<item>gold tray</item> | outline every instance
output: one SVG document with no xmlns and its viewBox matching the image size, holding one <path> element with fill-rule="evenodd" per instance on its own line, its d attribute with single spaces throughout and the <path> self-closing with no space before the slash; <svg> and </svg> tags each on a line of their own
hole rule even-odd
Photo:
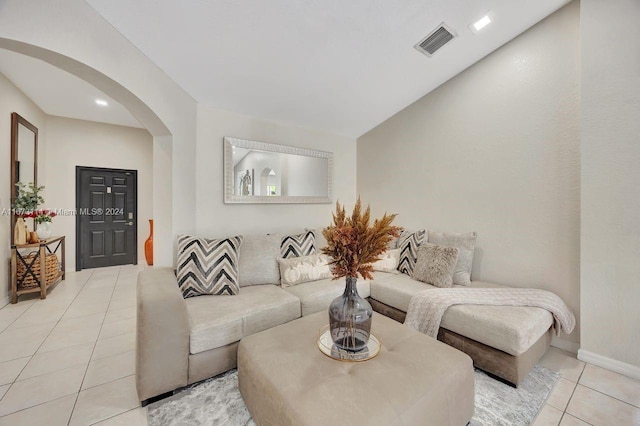
<svg viewBox="0 0 640 426">
<path fill-rule="evenodd" d="M 369 360 L 375 357 L 379 354 L 381 348 L 381 344 L 377 337 L 371 334 L 366 347 L 360 351 L 356 352 L 352 352 L 341 349 L 334 344 L 330 334 L 329 325 L 326 325 L 320 328 L 317 343 L 319 350 L 328 357 L 337 360 L 347 362 L 361 362 Z"/>
</svg>

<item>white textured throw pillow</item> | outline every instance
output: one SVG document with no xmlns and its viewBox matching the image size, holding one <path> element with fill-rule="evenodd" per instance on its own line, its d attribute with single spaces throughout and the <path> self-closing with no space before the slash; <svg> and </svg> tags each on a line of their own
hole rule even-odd
<svg viewBox="0 0 640 426">
<path fill-rule="evenodd" d="M 372 264 L 375 271 L 388 272 L 397 272 L 398 265 L 400 256 L 400 249 L 389 249 L 381 255 L 381 259 Z"/>
<path fill-rule="evenodd" d="M 471 284 L 471 276 L 473 257 L 477 235 L 475 232 L 465 233 L 452 233 L 428 231 L 428 243 L 444 246 L 455 247 L 459 249 L 459 253 L 453 276 L 453 283 L 459 285 L 467 286 Z"/>
<path fill-rule="evenodd" d="M 332 277 L 331 271 L 328 262 L 328 256 L 321 254 L 306 256 L 285 259 L 277 259 L 280 267 L 281 281 L 282 287 L 289 287 L 306 282 L 315 281 Z"/>
<path fill-rule="evenodd" d="M 437 287 L 444 288 L 451 287 L 453 283 L 453 274 L 459 253 L 459 249 L 454 247 L 437 245 L 428 243 L 423 243 L 417 250 L 417 260 L 412 278 L 417 280 Z"/>
</svg>

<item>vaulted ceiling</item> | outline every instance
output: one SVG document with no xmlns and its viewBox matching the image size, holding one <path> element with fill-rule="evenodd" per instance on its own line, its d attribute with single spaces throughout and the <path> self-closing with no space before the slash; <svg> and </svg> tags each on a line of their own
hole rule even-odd
<svg viewBox="0 0 640 426">
<path fill-rule="evenodd" d="M 426 94 L 564 5 L 568 0 L 278 0 L 193 0 L 182 2 L 170 0 L 86 0 L 91 6 L 200 103 L 253 116 L 352 137 L 358 137 Z M 133 126 L 140 126 L 129 113 L 113 101 L 108 108 L 96 108 L 95 97 L 106 97 L 90 85 L 62 71 L 37 60 L 0 50 L 0 70 L 49 114 Z M 412 47 L 444 21 L 458 36 L 429 59 Z M 477 33 L 470 31 L 470 25 L 488 13 L 492 23 Z"/>
<path fill-rule="evenodd" d="M 161 0 L 86 0 L 109 22 L 198 101 L 208 105 L 259 117 L 354 137 L 359 136 L 399 111 L 564 5 L 568 0 L 296 0 L 193 0 L 189 1 Z M 458 37 L 429 59 L 412 47 L 443 21 L 457 32 Z M 468 26 L 488 13 L 493 22 L 475 35 Z"/>
</svg>

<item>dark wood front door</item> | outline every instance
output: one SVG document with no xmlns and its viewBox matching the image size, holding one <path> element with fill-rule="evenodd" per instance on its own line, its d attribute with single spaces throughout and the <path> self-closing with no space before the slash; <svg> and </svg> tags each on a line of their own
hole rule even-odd
<svg viewBox="0 0 640 426">
<path fill-rule="evenodd" d="M 77 166 L 76 171 L 76 270 L 128 264 L 137 264 L 137 172 L 133 170 L 107 169 Z"/>
</svg>

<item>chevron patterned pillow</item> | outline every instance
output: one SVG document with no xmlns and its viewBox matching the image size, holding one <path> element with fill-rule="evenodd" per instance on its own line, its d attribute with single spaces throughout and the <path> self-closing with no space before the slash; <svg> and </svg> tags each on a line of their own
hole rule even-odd
<svg viewBox="0 0 640 426">
<path fill-rule="evenodd" d="M 311 230 L 302 234 L 296 235 L 291 235 L 282 237 L 280 248 L 281 248 L 281 254 L 282 258 L 289 258 L 313 255 L 316 253 L 315 244 L 315 231 Z"/>
<path fill-rule="evenodd" d="M 417 259 L 417 248 L 424 242 L 426 242 L 426 231 L 423 229 L 413 232 L 403 231 L 398 239 L 397 246 L 400 250 L 400 256 L 397 270 L 410 276 L 412 276 Z"/>
<path fill-rule="evenodd" d="M 179 286 L 184 298 L 202 295 L 235 295 L 239 294 L 238 273 L 239 248 L 243 240 L 242 235 L 223 239 L 211 239 L 199 238 L 181 234 L 178 238 L 178 255 L 177 278 Z"/>
</svg>

